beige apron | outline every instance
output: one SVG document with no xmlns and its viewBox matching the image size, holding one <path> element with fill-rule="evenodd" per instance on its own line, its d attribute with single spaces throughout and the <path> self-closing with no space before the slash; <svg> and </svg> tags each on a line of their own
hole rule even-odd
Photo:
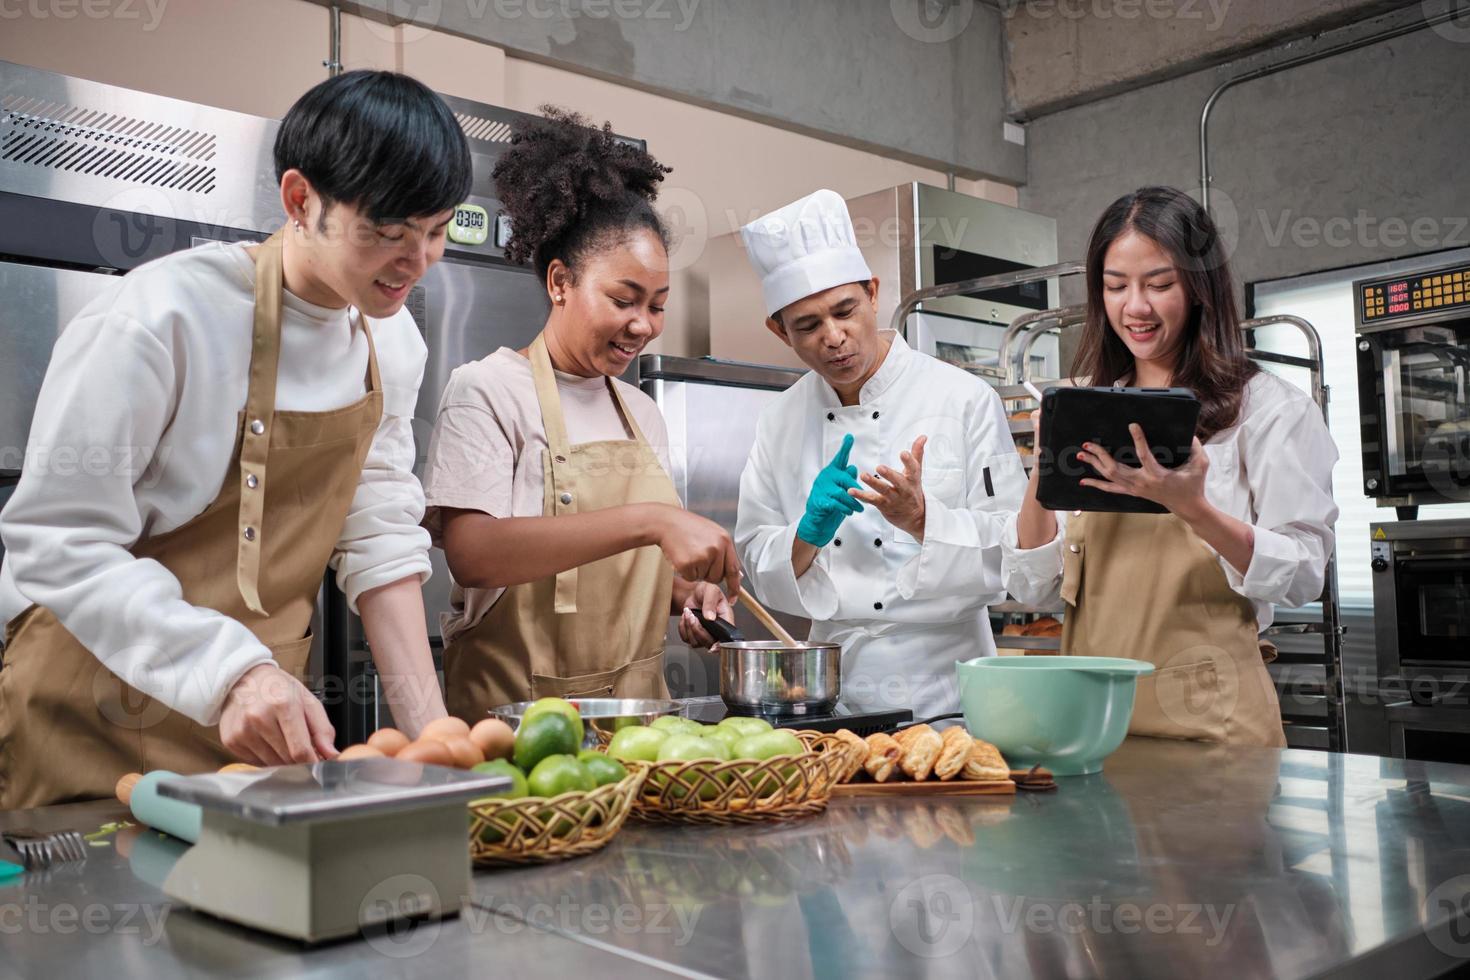
<svg viewBox="0 0 1470 980">
<path fill-rule="evenodd" d="M 630 550 L 533 582 L 508 587 L 482 619 L 450 642 L 444 652 L 446 699 L 449 713 L 474 724 L 493 706 L 547 696 L 651 698 L 668 696 L 663 675 L 663 652 L 672 596 L 673 570 L 657 546 Z M 682 506 L 672 484 L 610 379 L 607 387 L 633 438 L 569 445 L 559 394 L 543 336 L 530 345 L 529 356 L 548 447 L 543 457 L 544 517 L 586 513 L 632 503 L 651 502 Z"/>
<path fill-rule="evenodd" d="M 249 628 L 285 670 L 302 680 L 311 646 L 309 624 L 323 576 L 340 534 L 382 413 L 382 387 L 371 333 L 362 321 L 369 348 L 368 393 L 355 404 L 327 413 L 274 411 L 281 328 L 282 235 L 278 233 L 257 249 L 253 344 L 245 411 L 240 414 L 234 461 L 220 494 L 201 514 L 173 531 L 139 541 L 131 550 L 134 557 L 159 562 L 180 581 L 184 601 L 234 618 Z M 12 809 L 111 796 L 120 774 L 161 768 L 188 774 L 214 770 L 232 759 L 219 740 L 218 727 L 204 727 L 126 684 L 85 648 L 46 609 L 33 606 L 8 624 L 0 684 L 0 808 Z M 213 678 L 182 677 L 178 684 L 213 684 Z"/>
<path fill-rule="evenodd" d="M 1067 655 L 1126 657 L 1153 663 L 1156 672 L 1140 679 L 1129 734 L 1267 746 L 1285 746 L 1277 694 L 1264 664 L 1275 649 L 1258 641 L 1255 613 L 1250 602 L 1231 588 L 1215 552 L 1175 515 L 1088 513 L 1072 516 L 1067 525 L 1061 595 L 1067 606 L 1060 649 Z"/>
</svg>

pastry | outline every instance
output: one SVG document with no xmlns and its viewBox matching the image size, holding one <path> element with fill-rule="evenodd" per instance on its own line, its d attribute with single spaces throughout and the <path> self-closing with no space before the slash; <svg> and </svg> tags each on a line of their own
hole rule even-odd
<svg viewBox="0 0 1470 980">
<path fill-rule="evenodd" d="M 944 731 L 941 737 L 941 749 L 933 768 L 934 775 L 941 780 L 947 781 L 960 774 L 971 757 L 974 740 L 963 726 L 955 725 Z"/>
<path fill-rule="evenodd" d="M 896 739 L 902 750 L 902 756 L 899 761 L 899 768 L 914 781 L 921 781 L 929 777 L 938 759 L 943 739 L 933 728 L 926 724 L 911 727 L 899 733 Z"/>
<path fill-rule="evenodd" d="M 892 776 L 903 753 L 903 749 L 893 737 L 883 733 L 876 733 L 867 737 L 866 742 L 869 752 L 863 767 L 869 776 L 876 782 L 885 782 Z"/>
<path fill-rule="evenodd" d="M 963 769 L 961 778 L 968 780 L 996 781 L 1010 779 L 1010 770 L 1003 757 L 995 746 L 979 739 L 972 739 L 973 743 L 970 755 Z"/>
<path fill-rule="evenodd" d="M 863 738 L 846 729 L 840 729 L 834 735 L 843 742 L 844 753 L 842 762 L 837 774 L 837 783 L 847 783 L 863 770 L 870 753 L 869 745 Z"/>
</svg>

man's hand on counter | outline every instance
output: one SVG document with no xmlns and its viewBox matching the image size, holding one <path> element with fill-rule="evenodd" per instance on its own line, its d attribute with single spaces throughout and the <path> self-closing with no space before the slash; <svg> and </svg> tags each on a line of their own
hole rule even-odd
<svg viewBox="0 0 1470 980">
<path fill-rule="evenodd" d="M 238 679 L 226 697 L 220 721 L 220 735 L 225 748 L 244 762 L 266 766 L 306 763 L 335 758 L 338 754 L 333 744 L 334 731 L 321 704 L 306 687 L 272 661 L 254 666 Z"/>
</svg>

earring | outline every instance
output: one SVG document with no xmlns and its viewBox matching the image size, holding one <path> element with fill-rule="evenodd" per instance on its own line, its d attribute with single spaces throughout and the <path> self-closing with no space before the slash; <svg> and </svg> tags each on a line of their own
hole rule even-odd
<svg viewBox="0 0 1470 980">
<path fill-rule="evenodd" d="M 301 221 L 298 219 L 294 219 L 294 226 L 295 230 L 299 233 L 301 231 L 302 225 Z"/>
<path fill-rule="evenodd" d="M 559 304 L 563 302 L 563 295 L 560 293 L 556 293 L 554 297 L 555 302 Z"/>
</svg>

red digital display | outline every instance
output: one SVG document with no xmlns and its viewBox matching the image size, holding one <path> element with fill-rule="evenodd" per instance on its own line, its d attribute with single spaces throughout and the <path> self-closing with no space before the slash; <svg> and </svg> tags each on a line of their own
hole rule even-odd
<svg viewBox="0 0 1470 980">
<path fill-rule="evenodd" d="M 1420 315 L 1450 309 L 1470 309 L 1470 265 L 1397 279 L 1357 284 L 1361 322 L 1376 321 L 1391 318 Z"/>
</svg>

